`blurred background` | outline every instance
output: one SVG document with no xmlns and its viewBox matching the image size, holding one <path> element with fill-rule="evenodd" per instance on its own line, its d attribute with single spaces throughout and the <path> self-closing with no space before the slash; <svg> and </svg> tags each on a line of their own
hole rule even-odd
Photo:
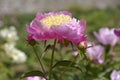
<svg viewBox="0 0 120 80">
<path fill-rule="evenodd" d="M 14 13 L 31 13 L 41 11 L 50 11 L 59 10 L 63 10 L 68 9 L 68 8 L 73 6 L 77 6 L 83 9 L 89 9 L 93 8 L 102 9 L 111 8 L 115 8 L 120 5 L 120 0 L 66 0 L 68 1 L 64 0 L 0 0 L 0 13 L 9 13 L 7 14 Z"/>
<path fill-rule="evenodd" d="M 66 10 L 70 11 L 73 15 L 75 17 L 78 19 L 85 19 L 87 23 L 87 27 L 86 34 L 90 35 L 89 36 L 88 40 L 94 41 L 95 37 L 93 35 L 93 31 L 97 31 L 98 29 L 102 27 L 117 28 L 120 24 L 120 0 L 0 0 L 0 46 L 0 80 L 19 80 L 19 77 L 25 72 L 32 70 L 37 70 L 39 69 L 39 65 L 37 60 L 32 49 L 28 44 L 26 40 L 27 33 L 26 29 L 26 25 L 30 23 L 34 18 L 37 12 L 44 12 L 55 11 Z M 42 54 L 44 50 L 43 47 L 43 42 L 40 42 L 39 45 L 35 46 L 38 48 L 36 49 L 40 54 L 41 55 Z M 47 65 L 49 65 L 50 64 L 46 62 L 50 60 L 49 59 L 48 57 L 45 57 L 43 62 Z M 120 40 L 115 50 L 118 54 L 119 50 Z M 66 53 L 71 53 L 71 47 L 67 47 L 69 48 L 65 48 L 65 50 L 68 52 Z M 113 67 L 116 69 L 120 69 L 120 64 L 118 65 L 117 63 L 117 66 Z M 15 51 L 5 51 L 12 47 Z M 103 80 L 108 80 L 109 78 L 109 76 L 108 76 Z M 8 45 L 12 41 L 13 39 L 13 44 L 12 45 Z M 59 56 L 55 59 L 60 59 L 59 54 L 56 55 Z M 63 58 L 68 59 L 69 59 L 67 55 Z M 90 80 L 88 79 L 80 79 L 83 80 Z M 120 55 L 119 53 L 117 57 L 120 57 Z M 71 77 L 69 80 L 73 80 Z M 14 41 L 13 38 L 14 36 L 15 40 Z M 92 80 L 93 80 L 93 78 L 89 79 Z M 76 80 L 80 80 L 78 79 L 73 79 Z M 98 80 L 102 80 L 104 79 L 100 79 Z M 49 54 L 45 54 L 48 55 L 49 57 Z M 51 44 L 51 42 L 48 43 Z M 64 49 L 63 52 L 65 52 Z M 67 80 L 66 77 L 65 80 Z M 97 80 L 99 79 L 94 79 Z"/>
</svg>

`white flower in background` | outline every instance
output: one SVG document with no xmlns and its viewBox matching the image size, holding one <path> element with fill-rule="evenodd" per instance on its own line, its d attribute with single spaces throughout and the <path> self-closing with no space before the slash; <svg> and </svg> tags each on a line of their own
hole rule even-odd
<svg viewBox="0 0 120 80">
<path fill-rule="evenodd" d="M 13 42 L 15 43 L 18 39 L 17 32 L 14 26 L 11 26 L 11 27 L 3 29 L 4 30 L 0 30 L 0 36 L 8 42 L 10 43 Z"/>
<path fill-rule="evenodd" d="M 9 55 L 9 53 L 13 48 L 14 50 L 15 44 L 13 43 L 5 43 L 4 45 L 4 49 L 7 55 L 8 53 Z"/>
<path fill-rule="evenodd" d="M 13 61 L 17 63 L 21 63 L 25 62 L 27 57 L 26 57 L 25 53 L 15 48 L 13 49 L 12 49 L 10 54 L 12 54 L 10 56 L 12 57 Z"/>
<path fill-rule="evenodd" d="M 8 43 L 7 42 L 4 46 L 4 49 L 7 55 L 11 58 L 12 58 L 13 62 L 17 63 L 21 63 L 25 62 L 27 58 L 24 52 L 21 51 L 14 47 L 14 44 Z"/>
<path fill-rule="evenodd" d="M 14 26 L 11 26 L 11 27 L 3 29 L 4 30 L 0 30 L 0 37 L 7 41 L 4 45 L 4 49 L 7 56 L 10 57 L 13 61 L 13 62 L 17 63 L 21 63 L 25 62 L 27 58 L 24 52 L 21 51 L 16 48 L 15 47 L 16 42 L 18 39 L 17 32 Z"/>
</svg>

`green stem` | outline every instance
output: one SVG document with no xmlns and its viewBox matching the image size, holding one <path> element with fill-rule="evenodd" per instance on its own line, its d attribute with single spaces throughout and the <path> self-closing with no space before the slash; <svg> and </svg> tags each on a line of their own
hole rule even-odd
<svg viewBox="0 0 120 80">
<path fill-rule="evenodd" d="M 45 70 L 40 59 L 38 54 L 37 51 L 36 51 L 34 46 L 32 46 L 33 49 L 38 60 L 40 65 L 43 72 L 44 74 L 45 72 Z"/>
<path fill-rule="evenodd" d="M 60 74 L 59 79 L 64 75 L 66 69 L 68 69 L 69 66 L 70 67 L 74 62 L 75 64 L 75 62 L 78 57 L 78 55 L 75 57 L 74 57 L 70 64 L 69 64 L 67 68 L 64 68 L 62 71 L 64 71 Z"/>
<path fill-rule="evenodd" d="M 105 60 L 107 60 L 107 58 L 109 54 L 107 54 L 111 51 L 111 47 L 112 46 L 109 45 L 105 46 Z"/>
<path fill-rule="evenodd" d="M 88 59 L 88 58 L 86 54 L 85 55 L 85 51 L 78 50 L 79 52 L 79 56 L 81 53 L 81 57 L 83 54 L 83 59 L 84 57 L 87 61 Z"/>
<path fill-rule="evenodd" d="M 78 47 L 79 53 L 83 54 L 80 56 L 83 56 L 83 60 L 84 58 L 87 62 L 87 64 L 85 66 L 86 71 L 84 72 L 85 74 L 83 75 L 87 76 L 88 72 L 88 69 L 87 69 L 89 65 L 89 60 L 86 54 L 84 53 L 86 53 L 85 50 L 83 50 L 79 48 Z"/>
<path fill-rule="evenodd" d="M 57 40 L 55 38 L 53 47 L 52 51 L 51 60 L 49 73 L 49 80 L 51 80 L 52 68 L 54 58 L 54 54 L 56 42 Z"/>
</svg>

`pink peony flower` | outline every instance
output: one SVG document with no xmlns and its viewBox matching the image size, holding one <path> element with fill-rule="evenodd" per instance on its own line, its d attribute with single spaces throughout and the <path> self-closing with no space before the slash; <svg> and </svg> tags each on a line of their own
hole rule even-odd
<svg viewBox="0 0 120 80">
<path fill-rule="evenodd" d="M 33 76 L 31 77 L 27 77 L 26 80 L 45 80 L 47 79 L 36 76 Z"/>
<path fill-rule="evenodd" d="M 103 63 L 104 61 L 103 57 L 102 56 L 104 49 L 101 45 L 95 45 L 95 46 L 87 48 L 86 53 L 87 51 L 87 54 L 90 59 L 91 60 L 98 63 Z"/>
<path fill-rule="evenodd" d="M 113 70 L 110 76 L 111 80 L 120 80 L 120 71 Z"/>
<path fill-rule="evenodd" d="M 104 45 L 108 45 L 115 46 L 116 42 L 117 44 L 118 38 L 114 33 L 114 29 L 102 28 L 99 30 L 99 33 L 94 32 L 95 37 L 99 40 L 98 41 Z"/>
<path fill-rule="evenodd" d="M 31 35 L 31 39 L 38 40 L 43 40 L 56 39 L 60 40 L 58 41 L 61 42 L 65 39 L 72 42 L 76 44 L 78 44 L 83 41 L 85 41 L 87 37 L 86 36 L 84 33 L 86 26 L 86 22 L 83 20 L 77 20 L 74 18 L 72 18 L 71 13 L 70 13 L 66 11 L 62 11 L 58 12 L 51 12 L 43 14 L 39 13 L 37 14 L 35 19 L 31 22 L 31 24 L 27 26 L 27 30 L 29 34 L 30 37 Z"/>
<path fill-rule="evenodd" d="M 120 39 L 120 27 L 114 30 L 115 35 L 119 37 Z"/>
</svg>

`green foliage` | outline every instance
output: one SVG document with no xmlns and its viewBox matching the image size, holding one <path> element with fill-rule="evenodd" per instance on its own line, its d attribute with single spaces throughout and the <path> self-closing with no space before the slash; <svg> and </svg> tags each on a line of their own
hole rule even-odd
<svg viewBox="0 0 120 80">
<path fill-rule="evenodd" d="M 69 67 L 73 65 L 75 65 L 75 63 L 71 61 L 65 60 L 61 60 L 63 61 L 58 61 L 53 67 L 53 68 L 59 66 L 64 66 Z"/>
<path fill-rule="evenodd" d="M 32 76 L 36 76 L 45 77 L 45 74 L 40 71 L 32 71 L 25 73 L 20 77 L 23 78 L 24 78 Z"/>
</svg>

